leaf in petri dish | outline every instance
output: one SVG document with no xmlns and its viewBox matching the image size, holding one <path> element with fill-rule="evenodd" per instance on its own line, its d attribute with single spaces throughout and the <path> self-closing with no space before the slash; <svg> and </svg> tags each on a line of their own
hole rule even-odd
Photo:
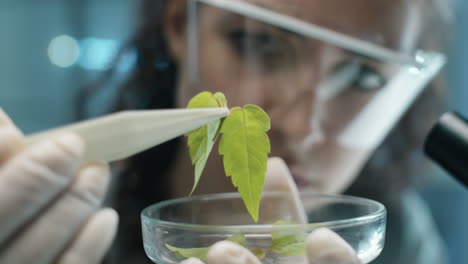
<svg viewBox="0 0 468 264">
<path fill-rule="evenodd" d="M 207 259 L 207 254 L 209 249 L 208 247 L 202 248 L 177 248 L 170 245 L 166 243 L 165 246 L 171 251 L 179 258 L 183 259 L 193 257 L 197 258 L 201 260 L 206 261 Z"/>
<path fill-rule="evenodd" d="M 261 248 L 254 248 L 250 250 L 256 257 L 260 260 L 264 259 L 266 255 L 266 250 L 265 250 Z"/>
<path fill-rule="evenodd" d="M 170 245 L 166 243 L 165 246 L 179 258 L 184 259 L 194 257 L 199 259 L 205 261 L 207 260 L 207 256 L 209 249 L 209 247 L 197 248 L 178 248 Z M 242 246 L 245 246 L 246 242 L 245 236 L 242 234 L 237 234 L 225 239 L 228 241 L 232 241 L 230 242 L 236 243 Z"/>
<path fill-rule="evenodd" d="M 239 244 L 239 245 L 244 246 L 246 245 L 246 239 L 244 234 L 236 234 L 238 235 L 234 235 L 226 239 L 226 240 Z"/>
<path fill-rule="evenodd" d="M 301 231 L 289 230 L 274 230 L 272 233 L 272 239 L 271 250 L 276 253 L 281 254 L 293 256 L 304 256 L 306 253 L 305 249 L 306 233 Z M 290 225 L 295 223 L 287 221 L 278 221 L 273 225 Z"/>
</svg>

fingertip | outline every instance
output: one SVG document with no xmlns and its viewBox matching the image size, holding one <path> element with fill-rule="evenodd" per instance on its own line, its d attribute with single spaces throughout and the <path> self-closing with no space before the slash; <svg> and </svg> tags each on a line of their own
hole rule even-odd
<svg viewBox="0 0 468 264">
<path fill-rule="evenodd" d="M 343 247 L 348 249 L 350 247 L 349 246 L 346 241 L 345 241 L 338 235 L 334 232 L 327 228 L 319 228 L 310 233 L 307 238 L 307 247 L 312 249 L 310 250 L 313 251 L 317 251 L 323 247 L 329 247 L 338 246 L 339 248 Z"/>
<path fill-rule="evenodd" d="M 286 169 L 289 173 L 288 167 L 286 163 L 282 158 L 278 157 L 274 156 L 276 157 L 270 157 L 268 160 L 268 169 Z"/>
<path fill-rule="evenodd" d="M 331 230 L 330 229 L 325 227 L 321 227 L 314 230 L 309 234 L 309 237 L 320 237 L 320 238 L 324 237 L 333 236 L 337 234 Z"/>
<path fill-rule="evenodd" d="M 99 204 L 106 192 L 110 181 L 110 174 L 108 165 L 106 163 L 94 162 L 86 165 L 81 168 L 78 174 L 78 179 L 76 184 L 79 184 L 79 188 L 87 198 L 90 202 L 99 201 L 94 203 Z"/>
<path fill-rule="evenodd" d="M 96 213 L 95 217 L 100 220 L 103 224 L 105 224 L 109 226 L 109 237 L 114 238 L 117 231 L 117 227 L 119 223 L 119 216 L 117 212 L 112 208 L 104 208 L 102 209 Z"/>
<path fill-rule="evenodd" d="M 293 178 L 285 161 L 278 157 L 273 157 L 268 160 L 268 163 L 266 177 L 263 189 L 264 192 L 280 192 L 284 193 L 283 198 L 288 200 L 291 206 L 288 209 L 288 213 L 291 217 L 291 219 L 299 223 L 307 223 L 307 219 L 302 202 L 299 195 L 299 191 Z M 277 206 L 274 201 L 268 202 L 268 199 L 263 199 L 260 210 L 263 219 L 276 218 Z"/>
<path fill-rule="evenodd" d="M 100 263 L 103 257 L 110 247 L 116 235 L 118 222 L 118 216 L 115 210 L 111 208 L 104 208 L 95 213 L 89 220 L 87 224 L 83 228 L 78 236 L 67 249 L 57 263 L 62 264 L 91 263 Z"/>
<path fill-rule="evenodd" d="M 119 221 L 119 216 L 117 212 L 112 208 L 103 208 L 98 211 L 94 214 L 90 220 L 90 224 L 92 221 L 92 226 L 97 229 L 101 230 L 105 235 L 106 239 L 104 240 L 105 244 L 111 244 L 116 234 Z"/>
<path fill-rule="evenodd" d="M 13 157 L 23 149 L 23 138 L 22 134 L 16 127 L 10 126 L 0 126 L 0 165 Z"/>
<path fill-rule="evenodd" d="M 3 109 L 4 108 L 0 107 L 0 126 L 6 125 L 10 125 L 14 126 L 12 121 L 7 114 Z"/>
<path fill-rule="evenodd" d="M 269 157 L 268 160 L 269 163 L 281 163 L 285 164 L 285 162 L 281 157 L 275 156 L 273 157 Z"/>
<path fill-rule="evenodd" d="M 278 157 L 271 157 L 268 161 L 265 184 L 263 189 L 266 191 L 291 191 L 291 187 L 295 187 L 295 184 L 292 178 L 292 176 L 284 160 Z"/>
<path fill-rule="evenodd" d="M 14 156 L 23 149 L 23 135 L 21 131 L 15 126 L 13 122 L 2 108 L 0 106 L 0 165 L 8 160 Z"/>
<path fill-rule="evenodd" d="M 182 264 L 204 264 L 204 262 L 199 259 L 192 257 L 190 258 L 185 260 L 179 263 Z"/>
<path fill-rule="evenodd" d="M 101 216 L 110 220 L 117 225 L 118 223 L 119 218 L 118 214 L 115 209 L 108 207 L 100 210 L 97 214 L 101 215 Z"/>
<path fill-rule="evenodd" d="M 228 252 L 237 251 L 237 245 L 231 242 L 227 241 L 220 241 L 211 246 L 208 252 L 207 258 L 210 260 L 214 261 L 218 259 Z"/>
<path fill-rule="evenodd" d="M 227 264 L 260 264 L 261 262 L 247 249 L 235 243 L 228 241 L 221 241 L 216 243 L 209 249 L 207 257 L 208 261 L 208 264 L 224 263 Z"/>
<path fill-rule="evenodd" d="M 320 228 L 315 230 L 310 234 L 308 236 L 306 242 L 307 252 L 309 263 L 314 264 L 341 263 L 359 264 L 360 262 L 358 259 L 354 250 L 344 239 L 334 232 L 327 228 Z"/>
</svg>

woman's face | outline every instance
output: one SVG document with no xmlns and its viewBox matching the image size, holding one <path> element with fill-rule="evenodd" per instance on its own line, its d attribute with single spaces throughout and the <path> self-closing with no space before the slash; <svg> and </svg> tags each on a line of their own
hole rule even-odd
<svg viewBox="0 0 468 264">
<path fill-rule="evenodd" d="M 271 118 L 271 129 L 269 133 L 272 150 L 270 156 L 278 156 L 284 158 L 299 184 L 330 192 L 342 191 L 354 178 L 356 173 L 321 173 L 317 157 L 326 155 L 328 160 L 345 160 L 353 155 L 356 150 L 341 148 L 333 142 L 333 136 L 340 131 L 369 98 L 369 93 L 353 94 L 327 105 L 322 105 L 318 97 L 318 84 L 328 75 L 344 64 L 351 60 L 351 54 L 322 42 L 314 40 L 217 8 L 204 5 L 201 9 L 199 21 L 197 74 L 200 79 L 199 85 L 193 85 L 188 78 L 193 68 L 188 67 L 185 49 L 178 49 L 179 53 L 174 55 L 179 61 L 179 92 L 178 105 L 183 108 L 192 96 L 201 91 L 224 92 L 231 107 L 248 104 L 256 104 L 263 108 Z M 413 43 L 410 36 L 414 36 L 416 27 L 415 0 L 296 0 L 292 1 L 274 0 L 248 0 L 250 2 L 280 13 L 284 14 L 390 48 L 401 50 L 411 50 Z M 335 166 L 341 170 L 347 170 L 346 165 Z M 181 37 L 180 41 L 185 41 L 187 37 Z"/>
</svg>

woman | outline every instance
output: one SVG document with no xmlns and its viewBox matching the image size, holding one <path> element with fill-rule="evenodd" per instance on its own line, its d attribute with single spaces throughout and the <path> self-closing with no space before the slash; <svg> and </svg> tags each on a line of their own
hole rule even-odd
<svg viewBox="0 0 468 264">
<path fill-rule="evenodd" d="M 415 123 L 413 113 L 408 114 L 366 166 L 361 175 L 349 174 L 319 178 L 308 166 L 307 150 L 303 151 L 303 143 L 312 135 L 316 136 L 327 129 L 310 122 L 318 115 L 312 106 L 316 101 L 317 87 L 323 75 L 350 58 L 330 46 L 313 42 L 307 44 L 316 47 L 295 57 L 281 55 L 282 46 L 271 42 L 271 36 L 278 32 L 255 22 L 234 16 L 227 16 L 225 11 L 206 6 L 201 12 L 200 25 L 201 40 L 210 45 L 201 45 L 199 74 L 203 83 L 203 90 L 224 91 L 231 106 L 254 103 L 265 109 L 273 119 L 270 137 L 272 144 L 272 155 L 284 158 L 298 181 L 304 181 L 309 187 L 326 192 L 338 192 L 349 189 L 349 193 L 373 198 L 384 202 L 389 210 L 389 236 L 396 235 L 387 245 L 383 255 L 382 263 L 423 263 L 416 257 L 410 256 L 397 247 L 404 239 L 403 231 L 398 229 L 407 223 L 392 223 L 393 219 L 401 220 L 404 203 L 402 199 L 411 171 L 404 167 L 409 161 L 411 151 L 419 145 L 427 124 Z M 143 5 L 142 21 L 139 30 L 123 51 L 136 50 L 137 60 L 134 71 L 119 93 L 115 110 L 138 108 L 163 108 L 184 107 L 189 99 L 199 91 L 189 77 L 186 48 L 187 32 L 185 25 L 185 1 L 172 0 L 168 1 L 145 1 Z M 109 261 L 116 263 L 142 263 L 147 260 L 142 251 L 139 214 L 143 207 L 160 200 L 188 195 L 191 187 L 192 168 L 186 146 L 178 139 L 124 161 L 116 167 L 121 176 L 112 184 L 109 201 L 120 214 L 120 228 Z M 435 1 L 399 0 L 312 1 L 298 0 L 285 5 L 283 1 L 267 0 L 250 1 L 274 11 L 324 25 L 350 35 L 358 36 L 361 32 L 370 33 L 368 41 L 378 42 L 390 48 L 410 52 L 426 43 L 433 44 L 430 39 L 424 40 L 425 26 L 431 25 L 429 18 L 439 18 Z M 211 157 L 197 189 L 198 193 L 233 191 L 232 187 L 228 180 L 219 176 L 224 174 L 219 157 Z M 429 104 L 431 110 L 435 108 L 431 101 L 438 92 L 438 86 L 434 86 L 411 112 L 424 111 L 425 115 L 430 114 L 422 104 Z M 421 247 L 413 250 L 414 243 L 408 245 L 410 252 L 424 255 L 428 253 Z M 245 43 L 253 44 L 257 52 L 251 54 Z M 248 23 L 247 31 L 231 26 Z M 300 84 L 292 88 L 288 84 L 292 80 L 301 80 Z M 311 71 L 304 74 L 300 71 L 306 63 Z M 256 62 L 248 63 L 250 56 L 260 56 Z M 103 80 L 108 82 L 113 73 L 111 69 Z M 320 61 L 321 54 L 333 54 Z M 73 139 L 67 139 L 64 144 L 73 145 Z M 80 102 L 90 95 L 89 91 L 80 98 Z M 434 248 L 433 253 L 439 250 L 437 243 L 433 243 Z M 338 27 L 344 23 L 348 26 L 344 29 Z M 247 73 L 243 70 L 246 65 L 250 67 Z M 380 165 L 383 154 L 385 166 Z M 417 126 L 417 134 L 411 126 Z M 308 61 L 301 58 L 315 58 Z M 314 142 L 321 140 L 312 137 Z M 287 77 L 275 79 L 280 75 Z"/>
<path fill-rule="evenodd" d="M 381 258 L 383 263 L 421 263 L 421 251 L 406 252 L 409 248 L 418 247 L 423 250 L 422 241 L 427 240 L 427 246 L 438 250 L 428 250 L 434 253 L 433 263 L 442 263 L 442 253 L 437 236 L 416 236 L 412 239 L 405 238 L 402 230 L 408 221 L 404 219 L 413 217 L 408 212 L 406 200 L 411 175 L 423 173 L 416 170 L 421 164 L 416 149 L 420 149 L 424 135 L 435 117 L 442 92 L 442 85 L 436 84 L 429 88 L 370 160 L 360 175 L 347 175 L 335 178 L 327 177 L 317 178 L 312 172 L 305 169 L 309 160 L 301 158 L 303 153 L 291 147 L 300 143 L 316 128 L 310 126 L 308 120 L 313 119 L 314 88 L 319 80 L 318 74 L 307 74 L 304 78 L 296 70 L 293 78 L 272 78 L 281 74 L 284 66 L 292 67 L 291 56 L 283 56 L 276 45 L 252 43 L 255 54 L 248 54 L 244 38 L 257 38 L 253 33 L 264 31 L 271 35 L 275 33 L 251 21 L 247 21 L 215 8 L 204 7 L 200 20 L 199 69 L 203 90 L 224 91 L 231 106 L 254 103 L 264 108 L 272 119 L 272 129 L 269 134 L 272 144 L 272 156 L 279 156 L 286 160 L 297 180 L 302 183 L 312 178 L 317 189 L 326 192 L 338 192 L 347 189 L 349 184 L 357 179 L 347 192 L 355 195 L 369 197 L 384 202 L 389 211 L 388 240 Z M 136 67 L 127 83 L 122 87 L 115 110 L 134 108 L 161 108 L 184 107 L 191 96 L 202 90 L 190 84 L 186 50 L 185 1 L 171 1 L 164 3 L 146 0 L 143 5 L 140 29 L 128 45 L 128 49 L 136 48 L 138 56 Z M 351 35 L 355 32 L 378 32 L 385 37 L 379 44 L 408 53 L 417 48 L 439 49 L 436 35 L 443 25 L 438 20 L 443 18 L 440 6 L 448 3 L 443 1 L 354 1 L 289 1 L 286 8 L 282 1 L 251 1 L 273 10 L 306 20 L 311 17 L 332 28 Z M 192 185 L 192 168 L 185 144 L 179 141 L 174 141 L 136 156 L 122 164 L 123 175 L 117 188 L 115 207 L 121 214 L 121 223 L 116 246 L 119 252 L 133 247 L 135 253 L 141 248 L 140 235 L 136 233 L 131 240 L 129 234 L 134 233 L 139 220 L 136 216 L 145 205 L 170 197 L 186 196 Z M 224 175 L 218 155 L 211 155 L 197 192 L 204 193 L 234 190 L 228 180 L 218 175 Z M 292 80 L 301 79 L 312 88 L 293 88 L 287 85 Z M 421 222 L 425 222 L 426 212 L 418 199 L 409 194 L 416 208 L 422 209 Z M 253 56 L 259 61 L 268 61 L 267 66 L 244 62 Z M 248 26 L 250 33 L 237 32 L 239 24 Z M 261 81 L 253 86 L 247 81 L 252 77 Z M 347 22 L 347 32 L 338 27 Z M 348 58 L 341 56 L 333 66 Z M 317 65 L 309 65 L 311 69 L 317 69 Z M 268 53 L 281 54 L 272 57 Z M 134 105 L 144 101 L 145 105 Z M 328 47 L 321 47 L 323 53 Z M 321 68 L 322 73 L 329 70 Z M 308 53 L 301 53 L 304 58 Z"/>
</svg>

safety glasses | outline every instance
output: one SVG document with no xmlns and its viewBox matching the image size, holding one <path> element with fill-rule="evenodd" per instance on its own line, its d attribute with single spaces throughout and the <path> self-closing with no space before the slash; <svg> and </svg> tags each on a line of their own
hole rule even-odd
<svg viewBox="0 0 468 264">
<path fill-rule="evenodd" d="M 189 0 L 188 15 L 188 83 L 204 90 L 218 90 L 242 96 L 244 103 L 264 102 L 270 113 L 285 116 L 292 123 L 307 123 L 310 133 L 299 141 L 290 142 L 300 151 L 317 153 L 317 155 L 302 155 L 310 160 L 311 168 L 318 169 L 323 175 L 344 170 L 355 172 L 359 170 L 429 83 L 439 72 L 445 63 L 445 55 L 427 51 L 419 51 L 414 54 L 404 54 L 392 47 L 378 44 L 355 36 L 370 36 L 365 32 L 358 32 L 353 35 L 321 23 L 311 23 L 312 19 L 294 16 L 290 6 L 268 8 L 265 4 L 261 5 L 246 1 L 214 0 Z"/>
</svg>

